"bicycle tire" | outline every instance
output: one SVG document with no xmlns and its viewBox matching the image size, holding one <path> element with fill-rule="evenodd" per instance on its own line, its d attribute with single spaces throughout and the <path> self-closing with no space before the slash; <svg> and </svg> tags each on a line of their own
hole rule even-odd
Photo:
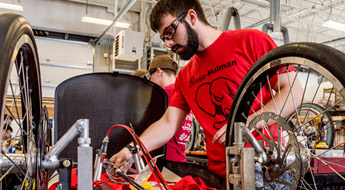
<svg viewBox="0 0 345 190">
<path fill-rule="evenodd" d="M 192 124 L 191 131 L 188 141 L 187 140 L 185 151 L 192 151 L 194 150 L 194 146 L 196 139 L 196 128 L 197 122 L 194 116 L 193 115 Z"/>
<path fill-rule="evenodd" d="M 345 61 L 345 55 L 341 52 L 325 45 L 307 42 L 303 42 L 301 43 L 293 43 L 282 46 L 272 50 L 265 55 L 256 62 L 244 78 L 238 89 L 233 102 L 228 120 L 226 135 L 226 147 L 234 146 L 234 123 L 239 122 L 246 123 L 246 119 L 251 111 L 251 106 L 255 99 L 252 94 L 257 95 L 261 88 L 259 82 L 264 81 L 268 78 L 270 79 L 284 68 L 287 68 L 293 65 L 298 66 L 297 68 L 300 69 L 307 67 L 313 72 L 317 72 L 330 81 L 339 92 L 343 99 L 345 98 L 345 92 L 344 88 L 345 84 L 345 78 L 343 74 L 345 71 L 345 67 L 342 66 Z M 228 169 L 231 166 L 227 166 Z"/>
<path fill-rule="evenodd" d="M 20 126 L 20 131 L 21 135 L 20 139 L 23 147 L 23 152 L 25 160 L 30 159 L 37 159 L 37 157 L 29 157 L 34 155 L 29 148 L 31 143 L 30 139 L 34 138 L 36 142 L 40 139 L 36 139 L 37 129 L 41 122 L 41 111 L 42 107 L 41 96 L 41 86 L 39 65 L 39 61 L 33 32 L 29 24 L 23 16 L 11 13 L 0 13 L 0 98 L 0 115 L 3 119 L 5 111 L 15 118 L 15 122 Z M 36 175 L 36 160 L 34 164 L 25 166 L 28 170 L 23 169 L 31 177 L 27 177 L 25 181 L 30 182 L 25 185 L 25 189 L 33 189 L 34 187 Z M 6 105 L 6 99 L 8 98 L 12 100 L 12 107 Z M 18 95 L 13 89 L 17 84 L 19 91 Z M 3 125 L 3 121 L 1 118 L 1 128 Z M 12 81 L 13 75 L 16 81 Z M 29 179 L 33 179 L 31 184 Z"/>
<path fill-rule="evenodd" d="M 329 147 L 333 147 L 334 143 L 335 135 L 335 129 L 332 117 L 331 116 L 329 113 L 324 111 L 325 109 L 319 105 L 314 103 L 308 103 L 300 105 L 302 111 L 303 108 L 304 109 L 312 111 L 320 114 L 322 113 L 328 118 L 328 122 L 325 125 L 326 129 L 325 130 L 327 135 L 321 140 L 324 140 Z M 286 118 L 287 122 L 291 117 L 294 117 L 291 115 Z M 316 144 L 318 143 L 317 141 Z"/>
</svg>

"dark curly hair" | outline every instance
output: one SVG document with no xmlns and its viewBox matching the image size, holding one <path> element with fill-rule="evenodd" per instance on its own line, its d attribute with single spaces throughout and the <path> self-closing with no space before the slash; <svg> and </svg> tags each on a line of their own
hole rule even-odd
<svg viewBox="0 0 345 190">
<path fill-rule="evenodd" d="M 161 24 L 161 19 L 164 14 L 170 14 L 173 16 L 177 17 L 181 14 L 185 12 L 188 12 L 188 10 L 192 9 L 196 12 L 198 17 L 201 21 L 207 25 L 210 25 L 206 19 L 205 15 L 202 8 L 201 4 L 199 0 L 159 0 L 152 10 L 151 14 L 150 15 L 150 25 L 151 29 L 157 32 L 157 31 Z"/>
</svg>

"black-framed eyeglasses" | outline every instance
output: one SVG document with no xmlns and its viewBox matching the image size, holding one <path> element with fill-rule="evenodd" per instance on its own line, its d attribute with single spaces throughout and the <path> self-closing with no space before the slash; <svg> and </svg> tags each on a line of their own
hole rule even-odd
<svg viewBox="0 0 345 190">
<path fill-rule="evenodd" d="M 187 12 L 185 12 L 183 13 L 174 20 L 169 26 L 164 29 L 163 33 L 160 37 L 162 41 L 169 40 L 171 40 L 174 36 L 176 32 L 177 28 L 178 25 L 183 17 L 186 16 Z"/>
</svg>

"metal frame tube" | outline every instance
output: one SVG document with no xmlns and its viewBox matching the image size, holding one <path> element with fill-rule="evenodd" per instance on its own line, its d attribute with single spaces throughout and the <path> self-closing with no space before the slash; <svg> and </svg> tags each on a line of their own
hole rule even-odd
<svg viewBox="0 0 345 190">
<path fill-rule="evenodd" d="M 234 17 L 234 25 L 235 29 L 240 29 L 241 27 L 240 23 L 240 19 L 239 14 L 237 9 L 233 7 L 231 7 L 227 10 L 221 29 L 223 31 L 227 31 L 229 27 L 230 23 L 232 17 Z"/>
<path fill-rule="evenodd" d="M 274 27 L 273 30 L 275 32 L 280 32 L 281 30 L 281 21 L 280 17 L 281 11 L 281 4 L 280 0 L 272 0 L 271 3 L 270 9 L 270 13 L 271 19 L 270 20 Z"/>
<path fill-rule="evenodd" d="M 59 155 L 68 145 L 77 135 L 81 134 L 85 137 L 86 134 L 88 137 L 88 133 L 89 132 L 85 132 L 85 128 L 88 131 L 89 127 L 88 128 L 89 123 L 88 119 L 79 119 L 79 120 L 75 122 L 67 132 L 60 139 L 53 147 L 45 156 L 43 161 L 42 162 L 42 167 L 45 169 L 55 169 L 59 167 L 59 161 L 57 157 L 59 156 Z M 84 139 L 84 138 L 80 138 L 85 140 L 86 143 L 88 141 Z"/>
<path fill-rule="evenodd" d="M 259 143 L 252 134 L 249 130 L 245 125 L 237 125 L 242 128 L 243 132 L 243 133 L 247 139 L 247 140 L 249 143 L 261 157 L 262 160 L 259 160 L 259 162 L 264 163 L 267 161 L 267 155 L 263 149 L 260 145 Z"/>
<path fill-rule="evenodd" d="M 131 0 L 116 16 L 111 24 L 107 27 L 105 31 L 104 30 L 100 37 L 99 37 L 94 41 L 94 45 L 92 42 L 91 44 L 95 46 L 98 44 L 108 31 L 111 27 L 113 27 L 114 24 L 123 16 L 136 1 L 137 0 Z"/>
<path fill-rule="evenodd" d="M 288 44 L 289 42 L 289 36 L 288 29 L 286 27 L 282 26 L 281 28 L 281 32 L 283 35 L 284 44 Z M 274 28 L 273 24 L 272 24 L 267 23 L 263 25 L 262 30 L 264 32 L 268 34 L 269 29 L 271 31 L 275 30 L 274 29 Z"/>
<path fill-rule="evenodd" d="M 243 128 L 242 130 L 241 125 L 245 127 L 245 124 L 241 122 L 237 122 L 235 123 L 234 124 L 234 145 L 239 147 L 243 147 L 244 146 L 243 139 Z"/>
</svg>

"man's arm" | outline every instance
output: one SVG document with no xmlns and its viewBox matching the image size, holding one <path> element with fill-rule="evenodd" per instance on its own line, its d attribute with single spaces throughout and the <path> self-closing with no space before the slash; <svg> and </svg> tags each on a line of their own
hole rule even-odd
<svg viewBox="0 0 345 190">
<path fill-rule="evenodd" d="M 265 104 L 263 109 L 259 109 L 256 113 L 260 114 L 264 112 L 271 112 L 275 113 L 277 109 L 277 115 L 281 112 L 282 107 L 282 113 L 280 114 L 282 117 L 286 117 L 291 114 L 294 110 L 300 106 L 302 97 L 303 89 L 297 77 L 296 80 L 295 77 L 297 72 L 287 72 L 285 73 L 279 74 L 279 86 L 277 82 L 273 88 L 276 93 L 274 96 L 274 101 L 272 99 Z M 213 139 L 213 143 L 217 142 L 221 144 L 225 142 L 225 135 L 227 124 L 226 124 L 215 134 Z M 256 116 L 255 113 L 248 115 L 247 126 L 251 120 Z M 284 106 L 284 101 L 288 98 L 288 99 Z M 291 85 L 291 91 L 289 90 Z M 276 106 L 274 107 L 275 102 Z"/>
<path fill-rule="evenodd" d="M 168 142 L 173 136 L 179 128 L 187 113 L 183 110 L 178 108 L 169 106 L 165 113 L 161 118 L 146 129 L 140 137 L 141 140 L 147 149 L 150 151 L 154 150 L 162 146 Z M 111 157 L 110 161 L 115 163 L 117 165 L 121 163 L 131 157 L 131 154 L 127 148 L 123 148 L 121 151 Z"/>
<path fill-rule="evenodd" d="M 272 112 L 285 118 L 289 115 L 296 109 L 300 106 L 302 100 L 303 90 L 303 89 L 297 77 L 296 79 L 295 79 L 296 75 L 296 72 L 287 72 L 285 73 L 279 74 L 279 83 L 278 85 L 278 81 L 273 88 L 276 93 L 274 96 L 274 103 L 272 99 L 265 104 L 263 109 L 261 109 L 257 110 L 257 114 L 261 114 L 263 112 Z M 248 118 L 247 124 L 256 116 L 253 112 Z"/>
</svg>

